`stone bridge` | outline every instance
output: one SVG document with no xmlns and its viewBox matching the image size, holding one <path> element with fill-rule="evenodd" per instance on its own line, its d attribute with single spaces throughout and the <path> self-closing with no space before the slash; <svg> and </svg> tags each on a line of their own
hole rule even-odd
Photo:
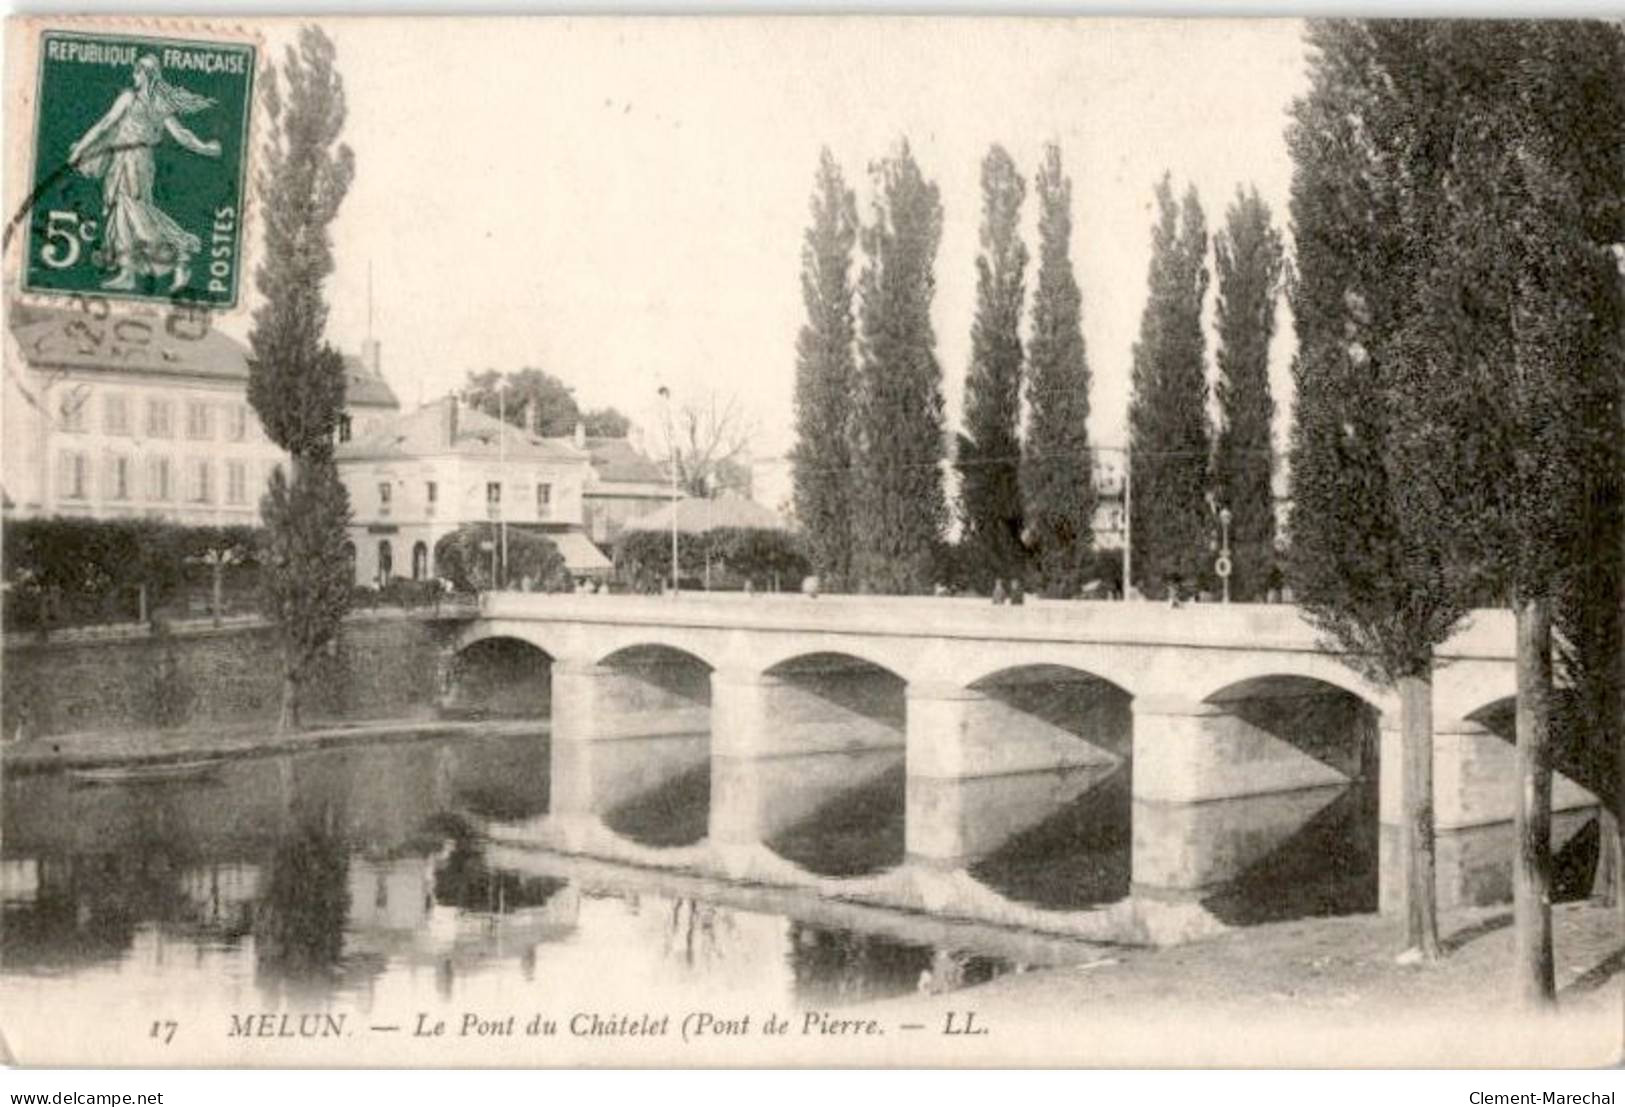
<svg viewBox="0 0 1625 1107">
<path fill-rule="evenodd" d="M 489 593 L 457 642 L 456 697 L 476 708 L 500 693 L 551 702 L 552 842 L 573 851 L 719 871 L 722 875 L 852 889 L 796 854 L 797 830 L 822 816 L 859 834 L 869 808 L 901 792 L 903 859 L 911 871 L 937 874 L 937 892 L 877 898 L 1027 923 L 1033 918 L 963 880 L 983 859 L 1017 848 L 1062 811 L 1109 807 L 1125 850 L 1124 875 L 1137 901 L 1219 903 L 1218 889 L 1262 871 L 1298 864 L 1311 884 L 1337 863 L 1348 843 L 1314 838 L 1340 796 L 1365 813 L 1339 823 L 1371 838 L 1371 908 L 1396 898 L 1400 759 L 1398 698 L 1331 651 L 1292 606 L 1028 601 L 1020 607 L 944 598 L 706 594 L 663 597 Z M 1508 893 L 1514 777 L 1505 706 L 1514 693 L 1512 616 L 1505 611 L 1481 611 L 1441 650 L 1434 697 L 1440 895 L 1444 904 L 1491 901 Z M 1595 798 L 1561 776 L 1554 788 L 1558 846 L 1589 820 Z M 659 826 L 662 790 L 707 794 L 704 827 Z M 508 639 L 535 647 L 509 651 L 502 681 L 480 685 L 480 656 Z M 680 849 L 639 848 L 616 816 L 648 796 L 638 840 Z"/>
</svg>

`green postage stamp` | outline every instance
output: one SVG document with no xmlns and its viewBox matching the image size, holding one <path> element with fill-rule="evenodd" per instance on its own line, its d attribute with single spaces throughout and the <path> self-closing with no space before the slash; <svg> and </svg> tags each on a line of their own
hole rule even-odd
<svg viewBox="0 0 1625 1107">
<path fill-rule="evenodd" d="M 123 298 L 184 302 L 210 308 L 235 307 L 241 282 L 244 191 L 255 62 L 255 48 L 249 43 L 198 41 L 52 30 L 44 32 L 40 43 L 27 248 L 21 281 L 31 292 L 97 294 Z"/>
</svg>

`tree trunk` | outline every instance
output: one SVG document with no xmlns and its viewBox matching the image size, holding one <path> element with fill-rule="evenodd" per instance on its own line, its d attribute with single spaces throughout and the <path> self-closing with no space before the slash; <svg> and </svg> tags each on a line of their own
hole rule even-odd
<svg viewBox="0 0 1625 1107">
<path fill-rule="evenodd" d="M 1514 824 L 1516 847 L 1513 866 L 1515 973 L 1519 995 L 1526 1005 L 1542 1008 L 1555 1005 L 1555 979 L 1551 921 L 1551 803 L 1552 783 L 1551 750 L 1551 602 L 1549 597 L 1520 597 L 1517 603 L 1516 796 Z"/>
<path fill-rule="evenodd" d="M 1442 955 L 1438 935 L 1434 822 L 1432 678 L 1430 673 L 1403 677 L 1397 682 L 1401 700 L 1401 723 L 1403 752 L 1401 849 L 1404 884 L 1407 950 L 1416 950 L 1425 960 L 1436 960 Z"/>
<path fill-rule="evenodd" d="M 1613 848 L 1615 883 L 1614 903 L 1621 917 L 1621 923 L 1625 925 L 1625 647 L 1618 650 L 1615 679 L 1611 690 L 1614 710 L 1615 804 L 1611 841 Z M 1616 615 L 1621 632 L 1618 641 L 1625 645 L 1625 572 L 1616 575 L 1617 598 Z M 1625 566 L 1625 510 L 1620 514 L 1619 541 L 1620 564 Z M 1621 420 L 1625 426 L 1625 398 L 1617 405 Z M 1604 820 L 1601 827 L 1605 832 L 1608 828 L 1608 821 Z M 1619 386 L 1625 390 L 1625 380 Z"/>
<path fill-rule="evenodd" d="M 212 586 L 211 605 L 213 626 L 217 628 L 222 625 L 222 615 L 223 583 L 224 563 L 216 561 L 212 566 Z"/>
<path fill-rule="evenodd" d="M 277 730 L 284 733 L 301 729 L 300 706 L 300 683 L 298 678 L 292 671 L 286 671 L 283 678 L 280 708 Z"/>
<path fill-rule="evenodd" d="M 1597 863 L 1592 886 L 1591 899 L 1604 907 L 1614 907 L 1620 904 L 1622 897 L 1621 883 L 1625 881 L 1625 868 L 1622 864 L 1622 844 L 1620 835 L 1621 823 L 1615 812 L 1604 807 L 1599 809 L 1598 817 L 1599 835 Z"/>
</svg>

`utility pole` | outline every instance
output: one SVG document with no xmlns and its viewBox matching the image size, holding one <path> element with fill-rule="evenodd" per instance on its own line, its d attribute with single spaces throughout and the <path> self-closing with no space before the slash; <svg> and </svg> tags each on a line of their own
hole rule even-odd
<svg viewBox="0 0 1625 1107">
<path fill-rule="evenodd" d="M 1122 451 L 1124 459 L 1123 480 L 1123 581 L 1122 600 L 1128 601 L 1132 587 L 1132 465 L 1131 446 L 1125 446 Z"/>
<path fill-rule="evenodd" d="M 500 577 L 496 587 L 505 587 L 508 563 L 508 554 L 506 514 L 502 500 L 503 487 L 506 482 L 506 454 L 507 426 L 505 416 L 505 384 L 499 388 L 499 473 L 497 506 L 500 537 L 501 564 Z"/>
<path fill-rule="evenodd" d="M 658 391 L 665 403 L 665 417 L 669 451 L 668 456 L 671 484 L 671 562 L 670 566 L 672 592 L 675 597 L 679 589 L 678 510 L 678 486 L 677 449 L 672 418 L 670 390 L 663 385 Z"/>
</svg>

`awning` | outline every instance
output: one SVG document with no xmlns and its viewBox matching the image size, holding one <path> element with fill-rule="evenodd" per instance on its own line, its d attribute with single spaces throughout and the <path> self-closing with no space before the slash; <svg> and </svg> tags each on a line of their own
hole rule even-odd
<svg viewBox="0 0 1625 1107">
<path fill-rule="evenodd" d="M 554 543 L 564 558 L 567 569 L 573 575 L 608 575 L 613 568 L 612 564 L 585 535 L 573 532 L 547 534 L 548 538 Z"/>
</svg>

